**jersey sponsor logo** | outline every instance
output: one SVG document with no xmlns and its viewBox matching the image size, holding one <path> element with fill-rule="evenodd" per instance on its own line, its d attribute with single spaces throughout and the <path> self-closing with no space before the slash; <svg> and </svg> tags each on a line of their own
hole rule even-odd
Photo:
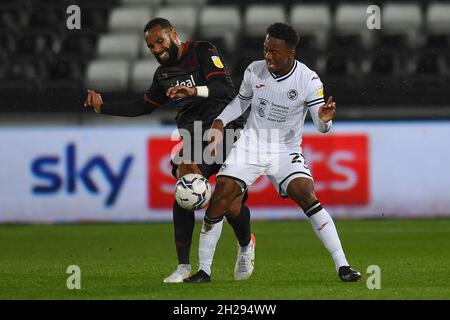
<svg viewBox="0 0 450 320">
<path fill-rule="evenodd" d="M 221 69 L 225 67 L 224 66 L 219 56 L 212 56 L 211 58 L 213 62 L 216 67 Z"/>
<path fill-rule="evenodd" d="M 181 82 L 178 79 L 175 85 L 176 86 L 183 86 L 192 87 L 196 86 L 195 80 L 194 79 L 192 75 L 190 75 L 190 78 L 186 80 Z"/>
<path fill-rule="evenodd" d="M 268 108 L 269 103 L 270 102 L 264 99 L 260 98 L 258 100 L 258 113 L 260 117 L 265 117 L 265 113 L 267 106 Z"/>
<path fill-rule="evenodd" d="M 317 93 L 317 97 L 323 97 L 323 87 L 322 87 L 318 89 Z"/>
<path fill-rule="evenodd" d="M 254 87 L 256 87 L 256 89 L 259 89 L 266 86 L 263 84 L 258 84 Z"/>
<path fill-rule="evenodd" d="M 315 80 L 320 79 L 319 76 L 315 75 L 316 76 L 312 77 L 311 81 Z"/>
<path fill-rule="evenodd" d="M 287 94 L 287 97 L 291 100 L 296 100 L 298 96 L 298 92 L 294 89 L 290 89 Z"/>
</svg>

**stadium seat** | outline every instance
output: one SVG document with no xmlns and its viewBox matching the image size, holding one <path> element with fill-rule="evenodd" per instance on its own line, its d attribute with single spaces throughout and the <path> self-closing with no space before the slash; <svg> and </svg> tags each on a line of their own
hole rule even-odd
<svg viewBox="0 0 450 320">
<path fill-rule="evenodd" d="M 150 8 L 146 7 L 120 7 L 113 10 L 110 14 L 108 26 L 110 31 L 115 32 L 143 32 L 145 26 L 152 16 L 152 12 Z"/>
<path fill-rule="evenodd" d="M 37 28 L 45 28 L 52 29 L 57 28 L 61 26 L 65 26 L 65 17 L 61 14 L 65 13 L 65 11 L 49 8 L 39 8 L 31 13 L 29 22 L 29 26 L 34 29 Z"/>
<path fill-rule="evenodd" d="M 371 69 L 371 73 L 379 75 L 390 75 L 394 73 L 394 60 L 393 56 L 385 54 L 381 54 L 375 56 L 372 61 Z"/>
<path fill-rule="evenodd" d="M 40 54 L 46 55 L 55 53 L 58 49 L 57 47 L 60 41 L 59 38 L 52 34 L 40 33 L 36 34 L 30 33 L 26 33 L 25 35 L 17 40 L 16 53 L 18 55 L 22 55 L 26 56 L 32 54 Z"/>
<path fill-rule="evenodd" d="M 426 29 L 428 38 L 427 45 L 434 48 L 441 48 L 447 51 L 450 47 L 450 3 L 433 3 L 429 5 L 426 15 Z"/>
<path fill-rule="evenodd" d="M 325 49 L 328 42 L 329 32 L 331 25 L 331 16 L 329 8 L 326 4 L 300 4 L 293 7 L 290 12 L 289 22 L 296 30 L 300 36 L 300 47 L 304 48 L 307 47 L 311 48 L 310 44 L 315 48 L 322 50 Z M 313 37 L 313 43 L 306 43 L 305 39 L 310 37 Z"/>
<path fill-rule="evenodd" d="M 169 20 L 176 29 L 186 37 L 185 39 L 191 39 L 194 34 L 196 30 L 197 22 L 197 11 L 195 7 L 191 6 L 173 6 L 169 7 L 163 7 L 156 11 L 155 17 L 161 17 Z"/>
<path fill-rule="evenodd" d="M 220 48 L 219 43 L 215 43 L 215 40 L 220 39 L 225 44 L 227 52 L 235 52 L 238 35 L 241 29 L 241 17 L 238 8 L 235 6 L 220 7 L 216 6 L 208 6 L 203 8 L 200 14 L 199 21 L 199 34 L 202 39 L 204 38 L 211 41 Z"/>
<path fill-rule="evenodd" d="M 404 38 L 406 42 L 405 44 L 411 48 L 415 48 L 421 44 L 423 40 L 421 32 L 422 31 L 423 21 L 422 12 L 418 4 L 412 3 L 388 3 L 383 6 L 382 12 L 382 30 L 384 40 L 388 39 L 393 36 L 393 40 L 389 43 L 385 41 L 384 44 L 398 46 L 402 44 L 402 39 Z"/>
<path fill-rule="evenodd" d="M 137 60 L 133 65 L 131 71 L 130 85 L 130 89 L 136 92 L 145 92 L 149 88 L 152 83 L 154 73 L 160 65 L 156 60 L 152 61 L 153 60 Z"/>
<path fill-rule="evenodd" d="M 162 1 L 163 0 L 121 0 L 122 5 L 127 7 L 140 6 L 138 7 L 147 6 L 148 8 L 152 8 L 154 9 L 161 5 Z"/>
<path fill-rule="evenodd" d="M 89 31 L 87 30 L 97 32 L 106 30 L 107 21 L 109 14 L 109 10 L 104 8 L 97 8 L 93 7 L 95 8 L 84 9 L 84 11 L 82 7 L 82 12 L 81 24 L 82 30 Z"/>
<path fill-rule="evenodd" d="M 372 48 L 375 43 L 375 31 L 367 29 L 367 20 L 368 16 L 367 9 L 370 5 L 366 4 L 341 4 L 336 9 L 334 22 L 335 28 L 335 37 L 332 46 L 335 48 L 343 47 L 347 49 L 350 48 L 353 50 L 365 49 L 367 50 Z"/>
<path fill-rule="evenodd" d="M 286 17 L 284 9 L 282 5 L 251 5 L 246 8 L 244 19 L 244 33 L 248 38 L 265 37 L 268 26 L 275 22 L 286 22 Z"/>
<path fill-rule="evenodd" d="M 97 90 L 112 91 L 123 91 L 127 90 L 128 84 L 130 62 L 127 60 L 94 60 L 88 65 L 85 84 L 86 83 L 87 87 Z"/>
<path fill-rule="evenodd" d="M 83 58 L 88 58 L 94 56 L 96 49 L 97 38 L 96 34 L 80 33 L 81 34 L 74 33 L 70 33 L 68 36 L 62 39 L 61 50 L 61 54 L 68 56 L 75 56 Z"/>
<path fill-rule="evenodd" d="M 428 32 L 435 33 L 441 33 L 450 34 L 450 3 L 433 3 L 429 5 L 426 15 L 426 27 Z"/>
<path fill-rule="evenodd" d="M 15 52 L 16 48 L 16 44 L 13 36 L 10 35 L 6 33 L 2 34 L 0 34 L 0 52 L 5 53 L 10 53 Z"/>
<path fill-rule="evenodd" d="M 421 74 L 436 75 L 440 73 L 444 70 L 444 65 L 442 59 L 437 55 L 433 53 L 426 53 L 428 54 L 421 55 L 418 60 L 417 65 L 417 74 Z"/>
<path fill-rule="evenodd" d="M 139 40 L 143 40 L 135 33 L 130 34 L 109 34 L 101 36 L 98 43 L 97 53 L 99 57 L 120 58 L 124 58 L 133 59 L 137 57 L 139 52 Z"/>
<path fill-rule="evenodd" d="M 28 14 L 20 10 L 20 11 L 16 9 L 12 8 L 8 8 L 8 9 L 0 11 L 0 27 L 3 30 L 8 30 L 16 33 L 20 33 L 24 27 L 28 24 L 29 16 Z"/>
<path fill-rule="evenodd" d="M 335 55 L 333 54 L 328 57 L 326 65 L 326 71 L 328 74 L 339 75 L 344 75 L 347 73 L 348 69 L 348 61 L 346 56 L 342 55 Z"/>
<path fill-rule="evenodd" d="M 49 66 L 49 71 L 48 78 L 51 80 L 80 79 L 81 78 L 82 68 L 81 64 L 78 62 L 65 59 L 61 59 L 56 61 Z"/>
<path fill-rule="evenodd" d="M 171 5 L 175 6 L 180 5 L 191 5 L 199 7 L 204 5 L 209 1 L 205 0 L 165 0 L 165 2 L 167 5 Z"/>
</svg>

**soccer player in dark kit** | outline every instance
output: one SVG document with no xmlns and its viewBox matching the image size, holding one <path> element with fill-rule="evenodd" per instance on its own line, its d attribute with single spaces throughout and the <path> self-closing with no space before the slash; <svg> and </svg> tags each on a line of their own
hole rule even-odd
<svg viewBox="0 0 450 320">
<path fill-rule="evenodd" d="M 131 117 L 149 114 L 166 104 L 176 105 L 177 111 L 176 121 L 178 129 L 189 132 L 190 138 L 183 137 L 182 162 L 171 161 L 173 168 L 172 173 L 176 179 L 190 173 L 198 173 L 208 178 L 219 171 L 222 163 L 210 164 L 193 156 L 199 152 L 203 155 L 208 142 L 203 140 L 203 132 L 209 129 L 213 121 L 233 98 L 235 94 L 234 87 L 227 69 L 217 48 L 207 41 L 191 41 L 181 42 L 175 29 L 167 19 L 156 18 L 148 22 L 144 30 L 145 40 L 149 49 L 161 65 L 155 72 L 151 86 L 141 100 L 112 103 L 103 103 L 101 95 L 93 90 L 89 90 L 84 107 L 92 107 L 96 113 Z M 254 260 L 255 239 L 250 230 L 250 211 L 243 203 L 243 196 L 230 203 L 226 211 L 226 216 L 238 239 L 238 255 L 235 267 L 235 280 L 244 280 L 251 276 L 253 269 L 247 270 L 241 266 L 253 265 L 248 260 Z M 176 248 L 178 259 L 178 268 L 163 281 L 166 283 L 182 282 L 191 275 L 190 250 L 195 221 L 194 212 L 183 208 L 174 200 L 173 209 L 173 218 Z M 216 248 L 206 243 L 199 247 L 200 269 L 204 271 L 199 275 L 201 279 L 192 278 L 190 282 L 204 282 L 210 279 L 212 260 L 203 259 L 210 256 L 210 251 Z M 202 135 L 195 138 L 201 140 L 200 144 L 194 142 L 194 122 L 201 121 Z M 241 117 L 226 127 L 232 129 L 242 128 L 244 122 Z M 190 144 L 191 152 L 187 152 L 186 144 Z M 202 146 L 201 150 L 194 150 L 197 144 Z M 217 237 L 220 237 L 221 227 L 217 231 Z"/>
</svg>

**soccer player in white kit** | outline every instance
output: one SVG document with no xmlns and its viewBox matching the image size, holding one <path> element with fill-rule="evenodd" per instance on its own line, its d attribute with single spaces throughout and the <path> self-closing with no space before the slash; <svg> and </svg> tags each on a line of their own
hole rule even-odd
<svg viewBox="0 0 450 320">
<path fill-rule="evenodd" d="M 322 82 L 315 72 L 295 59 L 295 49 L 299 39 L 295 30 L 289 25 L 282 23 L 275 23 L 268 28 L 264 46 L 264 60 L 252 62 L 245 72 L 238 96 L 226 107 L 213 123 L 212 127 L 213 131 L 210 140 L 213 153 L 222 136 L 225 125 L 240 116 L 251 105 L 250 115 L 239 139 L 234 146 L 217 176 L 216 186 L 204 218 L 200 248 L 209 251 L 209 255 L 200 256 L 200 267 L 198 272 L 184 282 L 203 282 L 210 281 L 210 275 L 205 273 L 204 269 L 210 270 L 217 238 L 209 239 L 208 235 L 218 222 L 222 221 L 227 205 L 253 184 L 258 177 L 264 174 L 268 175 L 274 186 L 281 196 L 291 198 L 301 207 L 310 221 L 314 231 L 329 252 L 334 261 L 339 278 L 347 283 L 360 280 L 361 274 L 351 268 L 345 257 L 333 220 L 317 199 L 314 190 L 313 178 L 303 156 L 301 146 L 302 132 L 305 118 L 308 110 L 317 129 L 324 133 L 329 131 L 336 113 L 336 106 L 331 96 L 325 104 Z M 253 236 L 248 246 L 240 249 L 243 259 L 237 262 L 235 268 L 235 280 L 244 280 L 250 278 L 254 267 L 255 244 Z"/>
</svg>

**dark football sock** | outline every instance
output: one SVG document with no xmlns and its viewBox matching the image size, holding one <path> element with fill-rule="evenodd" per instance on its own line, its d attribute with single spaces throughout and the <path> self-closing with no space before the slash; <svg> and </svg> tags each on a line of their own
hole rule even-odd
<svg viewBox="0 0 450 320">
<path fill-rule="evenodd" d="M 173 217 L 175 236 L 175 241 L 178 259 L 179 264 L 190 264 L 190 250 L 193 232 L 195 224 L 195 216 L 193 211 L 186 210 L 179 206 L 177 202 L 174 200 L 173 211 Z"/>
<path fill-rule="evenodd" d="M 242 204 L 241 209 L 239 215 L 235 217 L 231 217 L 227 216 L 227 220 L 232 227 L 237 238 L 240 246 L 243 247 L 248 245 L 250 241 L 251 237 L 250 218 L 250 210 L 246 205 Z"/>
</svg>

